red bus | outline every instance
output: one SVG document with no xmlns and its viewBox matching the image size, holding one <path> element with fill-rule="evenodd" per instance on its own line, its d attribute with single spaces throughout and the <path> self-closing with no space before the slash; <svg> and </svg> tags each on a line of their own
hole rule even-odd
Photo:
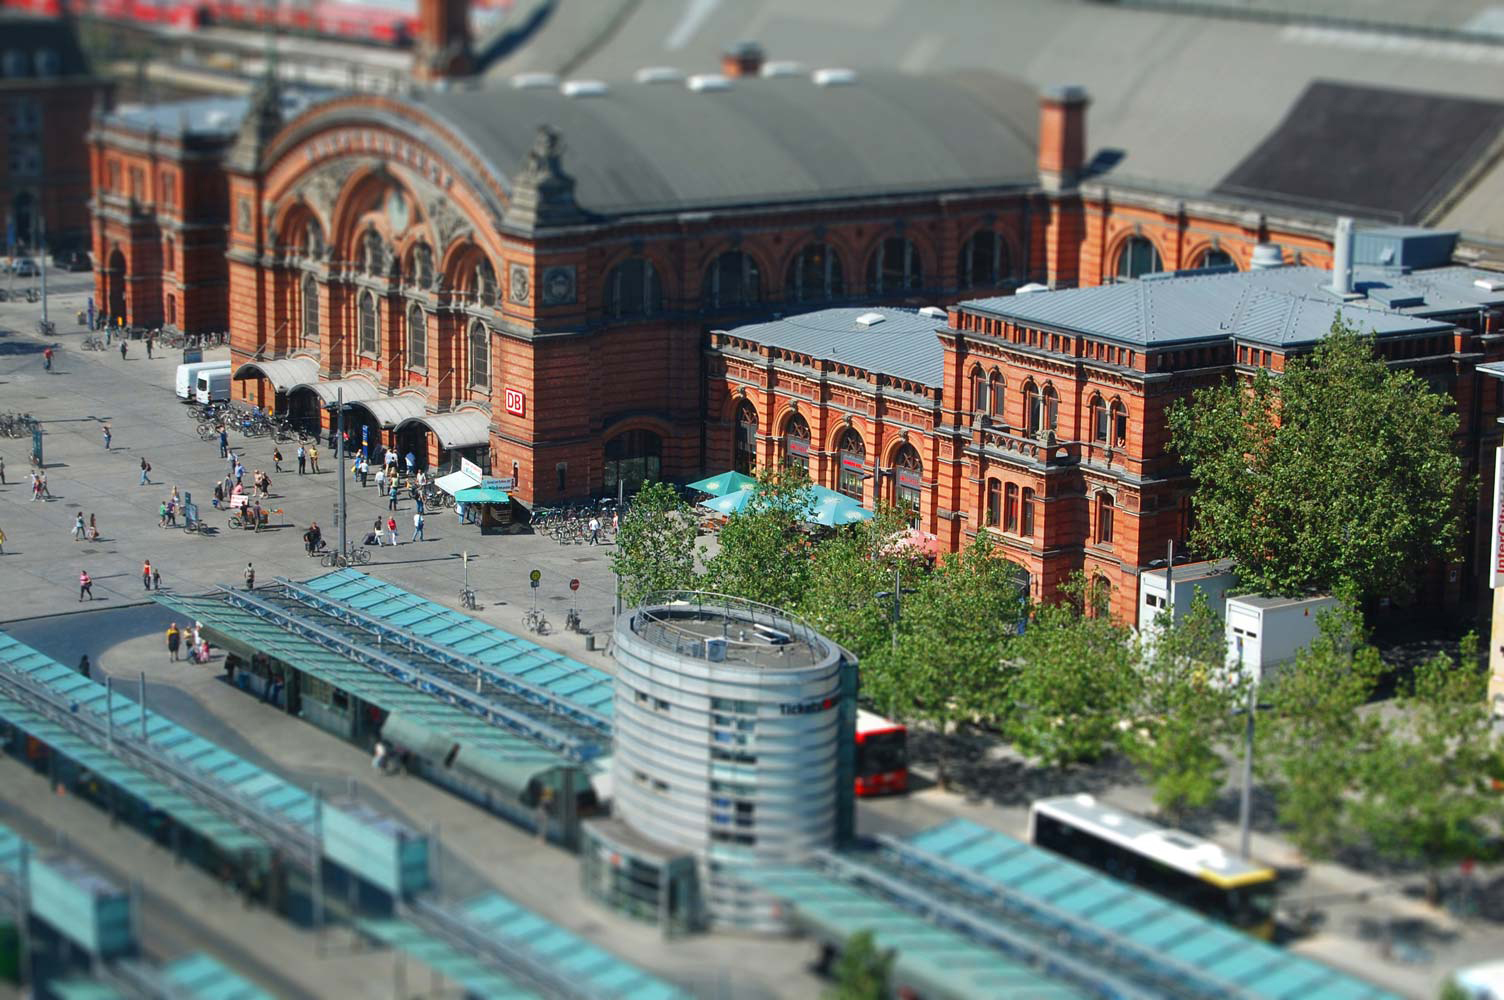
<svg viewBox="0 0 1504 1000">
<path fill-rule="evenodd" d="M 907 727 L 859 708 L 855 736 L 856 745 L 855 794 L 860 797 L 907 791 L 908 781 L 907 746 Z"/>
</svg>

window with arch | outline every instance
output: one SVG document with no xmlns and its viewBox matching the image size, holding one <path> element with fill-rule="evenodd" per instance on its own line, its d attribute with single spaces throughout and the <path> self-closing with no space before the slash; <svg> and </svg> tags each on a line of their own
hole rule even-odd
<svg viewBox="0 0 1504 1000">
<path fill-rule="evenodd" d="M 376 298 L 372 292 L 367 290 L 362 292 L 359 301 L 359 350 L 361 354 L 375 355 L 378 349 L 379 323 Z"/>
<path fill-rule="evenodd" d="M 488 329 L 478 321 L 471 323 L 468 336 L 469 380 L 471 387 L 489 388 L 490 356 L 490 341 Z"/>
<path fill-rule="evenodd" d="M 310 274 L 304 274 L 301 284 L 302 332 L 304 343 L 317 343 L 319 336 L 319 298 L 317 280 Z"/>
<path fill-rule="evenodd" d="M 1112 588 L 1111 582 L 1105 575 L 1098 573 L 1093 576 L 1089 587 L 1088 598 L 1088 610 L 1091 617 L 1106 618 L 1111 614 Z"/>
<path fill-rule="evenodd" d="M 617 264 L 608 274 L 604 291 L 604 311 L 610 319 L 642 318 L 657 315 L 662 309 L 662 296 L 661 281 L 651 261 L 642 257 L 632 257 Z"/>
<path fill-rule="evenodd" d="M 495 306 L 497 301 L 497 284 L 495 271 L 489 260 L 482 258 L 475 266 L 471 275 L 470 295 L 473 303 L 486 306 Z"/>
<path fill-rule="evenodd" d="M 801 303 L 830 301 L 844 296 L 844 273 L 840 258 L 835 249 L 824 243 L 812 243 L 805 246 L 790 263 L 786 279 L 786 294 L 789 301 Z"/>
<path fill-rule="evenodd" d="M 1002 236 L 989 230 L 981 230 L 972 235 L 962 246 L 959 263 L 958 288 L 992 287 L 1000 283 L 1008 276 L 1010 268 L 1007 246 Z"/>
<path fill-rule="evenodd" d="M 1111 442 L 1114 447 L 1121 448 L 1126 446 L 1128 433 L 1128 417 L 1126 405 L 1115 399 L 1110 406 L 1110 426 Z"/>
<path fill-rule="evenodd" d="M 1007 483 L 1005 490 L 1005 495 L 1003 517 L 1003 529 L 1008 532 L 1017 532 L 1019 528 L 1019 486 L 1014 483 Z"/>
<path fill-rule="evenodd" d="M 1006 387 L 1004 378 L 999 370 L 994 369 L 989 377 L 989 413 L 1001 419 L 1005 413 L 1006 393 Z"/>
<path fill-rule="evenodd" d="M 985 526 L 994 528 L 999 527 L 1001 520 L 1002 494 L 1002 485 L 999 479 L 993 478 L 987 479 L 986 497 Z"/>
<path fill-rule="evenodd" d="M 1161 259 L 1157 250 L 1151 241 L 1141 236 L 1134 236 L 1125 241 L 1118 253 L 1116 272 L 1117 277 L 1123 279 L 1131 279 L 1163 270 Z"/>
<path fill-rule="evenodd" d="M 323 256 L 325 247 L 322 229 L 316 219 L 309 219 L 305 225 L 303 237 L 304 241 L 302 249 L 305 256 Z"/>
<path fill-rule="evenodd" d="M 902 237 L 889 237 L 880 242 L 869 260 L 867 272 L 867 284 L 869 293 L 888 294 L 917 289 L 923 285 L 922 268 L 918 250 L 912 241 Z"/>
<path fill-rule="evenodd" d="M 973 366 L 971 373 L 973 411 L 981 413 L 988 411 L 989 395 L 989 383 L 981 365 Z"/>
<path fill-rule="evenodd" d="M 1111 495 L 1105 491 L 1099 491 L 1096 496 L 1096 519 L 1095 532 L 1097 544 L 1110 545 L 1113 540 L 1115 501 Z"/>
<path fill-rule="evenodd" d="M 760 271 L 754 259 L 744 252 L 734 250 L 723 253 L 712 262 L 707 269 L 702 290 L 702 305 L 708 310 L 746 307 L 760 302 L 762 295 Z"/>
<path fill-rule="evenodd" d="M 408 267 L 405 277 L 408 284 L 421 289 L 426 289 L 432 287 L 434 275 L 434 258 L 432 250 L 427 243 L 419 241 L 410 251 Z"/>
<path fill-rule="evenodd" d="M 175 241 L 172 237 L 168 237 L 164 242 L 163 263 L 164 270 L 170 271 L 175 268 L 176 248 Z"/>
<path fill-rule="evenodd" d="M 918 451 L 911 444 L 903 444 L 896 453 L 893 461 L 895 476 L 895 506 L 905 512 L 910 527 L 917 528 L 919 524 L 923 475 L 922 464 Z"/>
<path fill-rule="evenodd" d="M 385 273 L 387 257 L 386 249 L 379 233 L 373 229 L 369 229 L 363 234 L 361 248 L 361 269 L 364 274 L 375 276 L 379 276 Z"/>
<path fill-rule="evenodd" d="M 843 433 L 838 443 L 837 454 L 839 466 L 837 480 L 837 489 L 843 494 L 860 502 L 864 496 L 864 479 L 866 470 L 865 455 L 865 444 L 860 434 L 853 428 L 848 427 Z"/>
<path fill-rule="evenodd" d="M 177 323 L 177 304 L 175 295 L 169 294 L 166 298 L 166 303 L 167 323 L 174 325 Z"/>
<path fill-rule="evenodd" d="M 758 414 L 754 406 L 745 399 L 738 404 L 735 422 L 734 470 L 746 474 L 753 474 L 757 464 L 757 448 L 759 421 Z"/>
<path fill-rule="evenodd" d="M 1090 404 L 1090 421 L 1092 441 L 1106 444 L 1109 436 L 1109 417 L 1107 405 L 1100 395 L 1093 394 Z"/>
<path fill-rule="evenodd" d="M 1204 268 L 1222 268 L 1231 267 L 1236 269 L 1236 262 L 1230 253 L 1217 248 L 1208 248 L 1202 255 L 1198 266 Z"/>
<path fill-rule="evenodd" d="M 1042 425 L 1043 411 L 1042 398 L 1038 386 L 1031 380 L 1025 383 L 1023 392 L 1024 396 L 1025 422 L 1027 430 L 1031 433 L 1038 433 Z"/>
<path fill-rule="evenodd" d="M 407 364 L 413 368 L 426 368 L 427 321 L 423 309 L 413 304 L 408 311 L 407 322 Z"/>
<path fill-rule="evenodd" d="M 794 414 L 787 422 L 784 437 L 784 460 L 786 465 L 799 468 L 807 473 L 809 468 L 810 430 L 808 423 L 802 415 Z"/>
<path fill-rule="evenodd" d="M 1019 533 L 1024 536 L 1032 538 L 1035 532 L 1035 504 L 1036 492 L 1031 488 L 1024 488 L 1021 495 L 1020 512 L 1020 522 Z"/>
<path fill-rule="evenodd" d="M 1047 384 L 1043 390 L 1042 397 L 1043 409 L 1042 416 L 1044 429 L 1054 432 L 1057 428 L 1058 420 L 1059 400 L 1057 392 L 1052 385 Z"/>
</svg>

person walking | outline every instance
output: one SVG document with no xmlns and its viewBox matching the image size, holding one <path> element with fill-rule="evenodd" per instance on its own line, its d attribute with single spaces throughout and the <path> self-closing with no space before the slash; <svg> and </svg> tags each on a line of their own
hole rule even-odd
<svg viewBox="0 0 1504 1000">
<path fill-rule="evenodd" d="M 82 602 L 86 594 L 91 602 L 94 600 L 92 593 L 92 580 L 87 572 L 81 570 L 79 578 L 80 588 L 80 594 L 79 601 Z"/>
<path fill-rule="evenodd" d="M 45 500 L 55 499 L 50 493 L 45 469 L 38 472 L 38 485 L 40 496 Z"/>
<path fill-rule="evenodd" d="M 424 515 L 420 510 L 414 513 L 414 528 L 412 541 L 416 542 L 424 539 L 423 533 L 424 525 Z"/>
<path fill-rule="evenodd" d="M 298 466 L 298 474 L 303 476 L 306 472 L 307 456 L 307 451 L 304 445 L 300 444 L 296 454 Z"/>
<path fill-rule="evenodd" d="M 229 452 L 227 429 L 222 424 L 219 430 L 219 441 L 221 457 L 222 460 L 228 458 Z"/>
<path fill-rule="evenodd" d="M 593 514 L 588 523 L 590 535 L 589 545 L 599 545 L 600 537 L 601 524 L 597 516 Z"/>
<path fill-rule="evenodd" d="M 0 555 L 3 555 L 3 547 L 5 540 L 5 535 L 3 531 L 4 530 L 0 530 Z"/>
<path fill-rule="evenodd" d="M 387 521 L 389 544 L 394 547 L 399 545 L 399 541 L 397 531 L 397 524 L 394 517 L 389 517 Z"/>
<path fill-rule="evenodd" d="M 410 449 L 405 456 L 405 462 L 408 476 L 414 476 L 416 467 L 416 456 Z"/>
<path fill-rule="evenodd" d="M 385 465 L 378 467 L 375 476 L 375 483 L 378 491 L 378 495 L 386 495 L 386 480 Z"/>
<path fill-rule="evenodd" d="M 310 446 L 308 453 L 309 462 L 312 474 L 319 474 L 320 471 L 318 465 L 319 454 L 317 444 Z"/>
<path fill-rule="evenodd" d="M 388 507 L 389 511 L 396 511 L 398 508 L 398 503 L 399 489 L 397 480 L 395 478 L 391 480 L 389 488 L 389 502 Z"/>
<path fill-rule="evenodd" d="M 140 476 L 139 485 L 150 485 L 149 475 L 151 467 L 148 461 L 143 456 L 140 461 Z"/>
<path fill-rule="evenodd" d="M 32 492 L 31 501 L 37 501 L 41 500 L 41 484 L 40 477 L 37 471 L 33 469 L 29 472 Z"/>
<path fill-rule="evenodd" d="M 246 585 L 246 590 L 250 591 L 254 589 L 255 571 L 252 563 L 248 561 L 247 565 L 243 573 Z"/>
<path fill-rule="evenodd" d="M 84 654 L 81 658 L 77 668 L 79 673 L 86 679 L 91 679 L 91 665 L 88 655 Z"/>
<path fill-rule="evenodd" d="M 167 523 L 168 507 L 165 499 L 159 503 L 159 527 L 165 527 Z"/>
<path fill-rule="evenodd" d="M 378 516 L 375 520 L 373 526 L 373 533 L 375 540 L 375 544 L 380 548 L 383 544 L 382 538 L 383 534 L 383 524 L 382 519 Z"/>
<path fill-rule="evenodd" d="M 87 536 L 90 541 L 99 541 L 99 534 L 94 514 L 90 512 L 87 532 Z"/>
<path fill-rule="evenodd" d="M 160 582 L 161 576 L 159 567 L 154 566 L 152 570 L 152 590 L 160 590 Z"/>
<path fill-rule="evenodd" d="M 368 460 L 363 455 L 359 461 L 359 471 L 361 484 L 362 488 L 366 488 L 368 484 L 369 464 Z"/>
<path fill-rule="evenodd" d="M 44 349 L 43 355 L 44 363 L 44 370 L 50 371 L 52 366 L 53 350 L 51 346 L 49 346 Z"/>
<path fill-rule="evenodd" d="M 153 568 L 149 559 L 144 562 L 141 573 L 144 589 L 151 590 Z"/>
<path fill-rule="evenodd" d="M 274 447 L 273 458 L 275 471 L 281 473 L 284 471 L 280 464 L 283 457 L 279 447 Z"/>
<path fill-rule="evenodd" d="M 178 659 L 178 653 L 181 643 L 182 637 L 176 622 L 172 622 L 169 627 L 166 633 L 166 643 L 169 653 L 169 660 L 175 663 Z"/>
<path fill-rule="evenodd" d="M 145 341 L 146 351 L 149 359 L 153 359 L 154 336 L 149 332 L 146 336 Z"/>
<path fill-rule="evenodd" d="M 120 353 L 122 360 L 126 360 L 127 356 L 127 343 L 122 332 L 119 347 Z"/>
<path fill-rule="evenodd" d="M 103 441 L 105 450 L 107 451 L 111 448 L 112 431 L 109 424 L 105 423 L 102 429 Z"/>
<path fill-rule="evenodd" d="M 72 531 L 72 535 L 75 541 L 82 541 L 85 533 L 85 524 L 83 515 L 80 511 L 76 516 Z"/>
</svg>

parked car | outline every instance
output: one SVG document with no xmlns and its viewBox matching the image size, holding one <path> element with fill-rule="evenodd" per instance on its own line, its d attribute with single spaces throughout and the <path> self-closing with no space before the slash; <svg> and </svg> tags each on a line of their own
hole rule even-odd
<svg viewBox="0 0 1504 1000">
<path fill-rule="evenodd" d="M 92 262 L 87 251 L 75 250 L 64 253 L 54 255 L 53 259 L 54 265 L 61 269 L 72 272 L 83 272 L 92 271 Z"/>
<path fill-rule="evenodd" d="M 35 262 L 29 258 L 23 258 L 16 261 L 13 266 L 13 271 L 15 275 L 22 277 L 30 277 L 37 276 L 40 270 Z"/>
</svg>

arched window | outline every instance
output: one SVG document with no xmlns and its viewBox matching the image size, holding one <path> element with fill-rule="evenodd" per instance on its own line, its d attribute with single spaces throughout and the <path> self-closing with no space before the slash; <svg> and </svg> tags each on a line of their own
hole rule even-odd
<svg viewBox="0 0 1504 1000">
<path fill-rule="evenodd" d="M 167 314 L 167 323 L 174 325 L 177 323 L 177 305 L 175 295 L 170 294 L 166 296 Z"/>
<path fill-rule="evenodd" d="M 784 460 L 786 465 L 799 468 L 807 473 L 809 466 L 810 430 L 807 421 L 801 415 L 795 414 L 787 421 L 784 438 Z"/>
<path fill-rule="evenodd" d="M 906 513 L 910 527 L 918 528 L 920 517 L 920 510 L 923 475 L 921 459 L 916 449 L 911 444 L 904 444 L 894 456 L 895 480 L 895 506 Z"/>
<path fill-rule="evenodd" d="M 617 319 L 648 317 L 658 314 L 662 308 L 661 282 L 651 261 L 641 257 L 634 257 L 623 261 L 614 267 L 608 275 L 605 286 L 604 309 L 608 318 Z"/>
<path fill-rule="evenodd" d="M 959 262 L 958 287 L 965 289 L 996 286 L 1008 276 L 1010 264 L 1006 244 L 1001 236 L 988 230 L 977 232 L 963 244 Z"/>
<path fill-rule="evenodd" d="M 1137 278 L 1145 274 L 1158 272 L 1163 269 L 1161 259 L 1153 243 L 1144 237 L 1134 236 L 1126 240 L 1119 252 L 1116 270 L 1117 277 L 1126 279 Z"/>
<path fill-rule="evenodd" d="M 1032 434 L 1038 433 L 1043 425 L 1043 399 L 1037 386 L 1032 380 L 1027 382 L 1024 387 L 1024 402 L 1025 422 L 1028 432 Z"/>
<path fill-rule="evenodd" d="M 495 306 L 497 299 L 497 287 L 495 270 L 487 259 L 482 259 L 475 267 L 472 273 L 470 292 L 472 302 L 486 306 Z"/>
<path fill-rule="evenodd" d="M 1094 575 L 1091 581 L 1088 594 L 1088 611 L 1091 616 L 1102 618 L 1108 617 L 1111 613 L 1112 591 L 1112 585 L 1106 576 L 1099 573 Z"/>
<path fill-rule="evenodd" d="M 1043 428 L 1054 432 L 1057 428 L 1059 403 L 1057 391 L 1050 385 L 1045 385 L 1043 392 Z"/>
<path fill-rule="evenodd" d="M 1111 442 L 1114 447 L 1125 447 L 1128 434 L 1128 418 L 1126 406 L 1120 400 L 1114 400 L 1110 408 Z"/>
<path fill-rule="evenodd" d="M 1100 395 L 1093 395 L 1090 404 L 1090 418 L 1091 434 L 1093 442 L 1107 443 L 1109 432 L 1109 416 L 1107 406 Z"/>
<path fill-rule="evenodd" d="M 1022 536 L 1032 538 L 1035 532 L 1035 491 L 1031 488 L 1024 488 L 1022 492 L 1022 497 L 1020 507 L 1020 525 L 1019 532 Z"/>
<path fill-rule="evenodd" d="M 167 237 L 164 243 L 163 264 L 164 270 L 169 271 L 175 269 L 175 242 L 173 238 Z"/>
<path fill-rule="evenodd" d="M 1096 540 L 1098 544 L 1109 545 L 1113 542 L 1114 516 L 1115 503 L 1112 496 L 1105 491 L 1098 491 L 1096 498 Z"/>
<path fill-rule="evenodd" d="M 322 256 L 324 252 L 324 241 L 322 229 L 316 219 L 309 219 L 304 228 L 304 243 L 302 249 L 305 256 Z"/>
<path fill-rule="evenodd" d="M 1225 251 L 1214 248 L 1209 248 L 1203 253 L 1198 266 L 1204 268 L 1225 268 L 1230 267 L 1236 270 L 1236 263 L 1232 256 Z"/>
<path fill-rule="evenodd" d="M 757 464 L 757 448 L 759 423 L 757 411 L 749 401 L 742 400 L 737 407 L 735 429 L 734 467 L 736 471 L 746 474 L 752 474 Z"/>
<path fill-rule="evenodd" d="M 1006 393 L 1005 381 L 1000 371 L 994 369 L 989 378 L 989 413 L 1001 419 L 1005 413 Z"/>
<path fill-rule="evenodd" d="M 379 276 L 385 273 L 387 257 L 387 253 L 380 234 L 373 229 L 369 229 L 362 237 L 362 248 L 361 269 L 366 275 Z"/>
<path fill-rule="evenodd" d="M 866 471 L 865 452 L 865 444 L 860 434 L 853 428 L 847 428 L 843 433 L 837 446 L 839 467 L 837 479 L 838 491 L 860 502 L 864 496 L 864 476 Z"/>
<path fill-rule="evenodd" d="M 433 252 L 426 242 L 419 242 L 410 251 L 407 270 L 404 276 L 409 285 L 422 289 L 432 287 L 434 272 Z"/>
<path fill-rule="evenodd" d="M 840 298 L 844 295 L 844 275 L 841 261 L 835 250 L 825 243 L 813 243 L 804 247 L 789 265 L 786 281 L 786 295 L 789 301 L 800 303 L 807 302 L 822 302 Z"/>
<path fill-rule="evenodd" d="M 881 241 L 869 260 L 867 272 L 868 292 L 874 294 L 891 294 L 920 288 L 922 284 L 922 269 L 918 251 L 913 242 L 901 237 L 890 237 Z"/>
<path fill-rule="evenodd" d="M 989 384 L 981 365 L 973 366 L 971 374 L 973 406 L 974 412 L 984 412 L 988 411 L 989 391 Z"/>
<path fill-rule="evenodd" d="M 368 290 L 361 293 L 359 301 L 359 350 L 361 354 L 376 355 L 378 348 L 378 317 L 376 297 Z"/>
<path fill-rule="evenodd" d="M 1019 527 L 1019 488 L 1017 484 L 1010 483 L 1006 485 L 1005 494 L 1003 525 L 1005 532 L 1017 532 Z"/>
<path fill-rule="evenodd" d="M 658 481 L 661 475 L 662 438 L 651 430 L 627 430 L 607 441 L 604 448 L 603 484 L 607 495 L 616 495 L 619 482 L 625 494 L 630 495 L 647 482 Z"/>
<path fill-rule="evenodd" d="M 318 286 L 315 278 L 310 274 L 305 274 L 301 282 L 302 314 L 302 336 L 305 344 L 317 343 L 319 338 L 319 309 Z"/>
<path fill-rule="evenodd" d="M 471 323 L 468 338 L 469 370 L 470 386 L 489 389 L 490 353 L 490 340 L 487 328 L 479 320 Z"/>
<path fill-rule="evenodd" d="M 740 251 L 729 251 L 720 255 L 707 269 L 702 290 L 702 305 L 707 310 L 745 307 L 760 302 L 762 295 L 760 274 L 757 264 L 751 256 Z"/>
<path fill-rule="evenodd" d="M 1000 525 L 1002 500 L 1002 485 L 999 479 L 993 478 L 987 479 L 986 499 L 985 526 L 995 528 Z"/>
<path fill-rule="evenodd" d="M 414 305 L 409 308 L 407 320 L 407 345 L 408 365 L 413 368 L 425 368 L 427 361 L 426 357 L 427 323 L 425 314 L 419 306 Z"/>
</svg>

